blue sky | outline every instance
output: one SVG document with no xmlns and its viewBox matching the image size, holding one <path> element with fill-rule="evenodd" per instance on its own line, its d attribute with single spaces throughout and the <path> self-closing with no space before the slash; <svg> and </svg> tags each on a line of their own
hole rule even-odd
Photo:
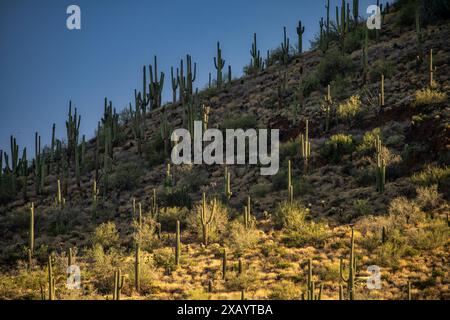
<svg viewBox="0 0 450 320">
<path fill-rule="evenodd" d="M 133 100 L 133 89 L 142 87 L 142 66 L 153 62 L 153 55 L 157 54 L 159 69 L 166 73 L 164 100 L 171 100 L 170 67 L 179 65 L 180 58 L 189 53 L 197 64 L 197 79 L 194 86 L 202 88 L 207 84 L 209 71 L 215 74 L 213 59 L 216 53 L 216 42 L 220 40 L 226 65 L 231 64 L 234 76 L 242 75 L 242 69 L 250 60 L 250 51 L 253 32 L 257 32 L 259 49 L 265 58 L 265 50 L 277 47 L 282 39 L 283 26 L 287 27 L 291 43 L 296 44 L 296 28 L 299 18 L 306 27 L 303 45 L 309 47 L 309 42 L 318 30 L 318 21 L 325 13 L 324 0 L 229 0 L 225 1 L 209 0 L 167 0 L 163 1 L 143 0 L 0 0 L 0 148 L 9 152 L 9 135 L 16 136 L 20 147 L 27 146 L 29 157 L 34 154 L 34 132 L 39 132 L 45 145 L 49 143 L 51 136 L 51 125 L 56 122 L 57 137 L 65 139 L 65 121 L 70 99 L 82 115 L 81 130 L 88 138 L 93 136 L 97 124 L 103 112 L 103 101 L 105 97 L 113 101 L 113 105 L 120 110 Z M 71 3 L 81 7 L 81 30 L 69 31 L 66 27 L 66 9 Z M 361 0 L 360 15 L 365 16 L 365 8 L 376 0 Z M 334 19 L 334 6 L 342 0 L 332 0 L 331 15 Z"/>
</svg>

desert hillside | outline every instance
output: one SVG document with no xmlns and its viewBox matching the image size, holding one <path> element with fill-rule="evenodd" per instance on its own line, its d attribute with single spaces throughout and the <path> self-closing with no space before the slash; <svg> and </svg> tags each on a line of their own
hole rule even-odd
<svg viewBox="0 0 450 320">
<path fill-rule="evenodd" d="M 233 78 L 226 69 L 207 86 L 196 90 L 194 58 L 186 57 L 183 62 L 184 76 L 171 76 L 175 87 L 175 102 L 162 104 L 159 89 L 161 77 L 147 74 L 154 71 L 157 61 L 151 61 L 152 69 L 145 68 L 144 88 L 137 91 L 129 109 L 118 110 L 105 98 L 105 113 L 95 137 L 79 137 L 76 104 L 71 105 L 66 124 L 55 124 L 68 129 L 66 137 L 53 137 L 51 146 L 41 146 L 37 135 L 38 154 L 26 156 L 12 137 L 12 152 L 1 152 L 0 197 L 0 299 L 302 299 L 449 299 L 450 104 L 450 20 L 438 19 L 426 24 L 426 15 L 404 22 L 405 10 L 410 10 L 401 0 L 399 5 L 384 8 L 382 30 L 370 31 L 347 16 L 347 28 L 332 22 L 319 33 L 311 51 L 300 53 L 291 38 L 287 53 L 283 45 L 253 60 L 242 78 Z M 267 128 L 280 130 L 280 170 L 275 176 L 262 176 L 258 165 L 173 165 L 170 160 L 171 132 L 177 128 L 189 128 L 196 119 L 208 128 L 229 129 Z M 66 269 L 71 265 L 79 267 L 81 272 L 81 289 L 68 289 Z M 381 290 L 367 288 L 368 266 L 379 266 Z M 165 86 L 172 86 L 170 75 L 165 74 Z M 221 62 L 220 49 L 216 61 Z"/>
</svg>

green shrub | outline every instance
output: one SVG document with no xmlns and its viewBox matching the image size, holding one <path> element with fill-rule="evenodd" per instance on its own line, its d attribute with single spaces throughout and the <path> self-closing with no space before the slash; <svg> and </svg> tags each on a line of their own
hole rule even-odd
<svg viewBox="0 0 450 320">
<path fill-rule="evenodd" d="M 425 89 L 417 90 L 415 93 L 415 100 L 414 105 L 417 107 L 426 106 L 436 104 L 440 104 L 447 101 L 447 94 L 436 89 L 433 89 L 427 88 Z"/>
<path fill-rule="evenodd" d="M 283 242 L 289 246 L 300 247 L 306 245 L 322 246 L 324 244 L 330 233 L 328 226 L 320 222 L 307 221 L 307 217 L 309 214 L 309 210 L 296 203 L 292 204 L 284 202 L 276 210 L 272 217 L 276 227 L 283 227 L 285 230 L 285 235 L 283 238 Z"/>
<path fill-rule="evenodd" d="M 261 198 L 265 197 L 270 191 L 271 189 L 271 184 L 267 183 L 258 183 L 260 184 L 252 185 L 250 188 L 250 193 L 252 197 Z"/>
<path fill-rule="evenodd" d="M 183 207 L 166 207 L 159 210 L 158 220 L 161 224 L 163 230 L 171 232 L 176 232 L 176 222 L 179 221 L 182 226 L 186 224 L 186 219 L 189 212 L 187 208 Z"/>
<path fill-rule="evenodd" d="M 372 211 L 372 207 L 367 199 L 358 199 L 353 202 L 354 211 L 355 210 L 358 216 L 364 216 L 370 214 Z"/>
<path fill-rule="evenodd" d="M 189 209 L 193 208 L 192 207 L 192 201 L 191 196 L 190 196 L 186 187 L 178 187 L 176 188 L 171 188 L 165 191 L 166 192 L 161 195 L 161 202 L 164 207 L 185 207 Z"/>
<path fill-rule="evenodd" d="M 317 75 L 320 82 L 323 86 L 326 86 L 332 82 L 339 75 L 343 77 L 347 75 L 352 71 L 353 67 L 351 58 L 347 55 L 342 55 L 341 51 L 335 50 L 329 50 L 321 60 L 318 66 L 317 71 Z"/>
<path fill-rule="evenodd" d="M 432 165 L 427 165 L 423 170 L 419 172 L 414 174 L 411 178 L 412 182 L 417 185 L 424 186 L 439 185 L 443 183 L 450 178 L 450 166 L 439 167 Z"/>
<path fill-rule="evenodd" d="M 352 96 L 347 100 L 339 105 L 337 111 L 337 115 L 339 119 L 347 122 L 351 122 L 352 121 L 360 114 L 361 110 L 361 101 L 359 95 L 356 95 Z"/>
<path fill-rule="evenodd" d="M 444 246 L 448 241 L 450 233 L 449 232 L 450 230 L 448 226 L 446 221 L 438 220 L 434 220 L 429 225 L 424 228 L 420 228 L 414 229 L 410 235 L 412 243 L 414 248 L 421 250 L 432 250 L 441 246 Z"/>
<path fill-rule="evenodd" d="M 304 99 L 310 96 L 312 92 L 317 91 L 320 87 L 320 81 L 316 73 L 311 73 L 302 81 L 302 85 L 301 90 L 303 90 Z"/>
<path fill-rule="evenodd" d="M 272 291 L 269 295 L 269 299 L 272 300 L 298 300 L 301 294 L 299 286 L 290 281 L 282 280 L 281 282 L 277 283 L 272 287 Z"/>
<path fill-rule="evenodd" d="M 389 205 L 389 215 L 391 220 L 396 226 L 400 227 L 406 224 L 414 224 L 423 221 L 425 217 L 425 215 L 420 208 L 415 202 L 404 197 L 398 197 L 393 199 Z"/>
<path fill-rule="evenodd" d="M 165 247 L 167 248 L 163 248 L 154 250 L 153 260 L 156 267 L 162 268 L 167 271 L 171 271 L 176 270 L 175 255 L 172 248 L 171 248 Z"/>
<path fill-rule="evenodd" d="M 220 125 L 221 130 L 232 129 L 241 129 L 245 130 L 250 129 L 255 129 L 257 125 L 257 120 L 255 116 L 251 115 L 242 115 L 238 116 L 232 116 L 234 117 L 224 119 Z"/>
<path fill-rule="evenodd" d="M 156 234 L 156 222 L 153 218 L 148 215 L 143 215 L 142 219 L 142 223 L 140 226 L 138 220 L 134 220 L 133 224 L 135 232 L 134 235 L 134 242 L 140 243 L 140 246 L 142 250 L 150 251 L 156 247 L 159 241 Z"/>
<path fill-rule="evenodd" d="M 340 161 L 344 155 L 350 154 L 354 151 L 354 146 L 353 139 L 351 135 L 337 134 L 330 137 L 330 139 L 325 142 L 320 151 L 322 157 L 326 158 L 335 163 Z"/>
<path fill-rule="evenodd" d="M 381 137 L 379 138 L 382 139 L 381 132 L 380 128 L 376 128 L 372 130 L 365 132 L 362 142 L 356 148 L 357 152 L 367 155 L 371 154 L 375 149 L 375 145 L 377 140 L 377 137 Z"/>
<path fill-rule="evenodd" d="M 254 248 L 257 243 L 259 239 L 259 231 L 253 227 L 246 230 L 244 225 L 242 221 L 237 221 L 235 220 L 229 224 L 229 228 L 228 235 L 226 238 L 226 242 L 228 246 L 234 249 L 236 253 L 241 254 L 245 250 L 250 248 Z"/>
<path fill-rule="evenodd" d="M 96 228 L 92 236 L 91 240 L 94 246 L 99 245 L 106 249 L 115 246 L 119 243 L 119 234 L 117 230 L 116 226 L 114 222 L 108 222 L 102 224 Z"/>
<path fill-rule="evenodd" d="M 111 185 L 115 190 L 126 191 L 132 191 L 138 186 L 140 178 L 142 177 L 143 173 L 142 167 L 135 163 L 121 163 L 115 170 L 111 177 Z"/>
<path fill-rule="evenodd" d="M 377 82 L 381 81 L 381 76 L 384 75 L 385 79 L 391 78 L 393 75 L 394 65 L 393 61 L 384 59 L 379 59 L 374 62 L 374 63 L 370 65 L 369 76 L 370 81 L 373 82 Z"/>
</svg>

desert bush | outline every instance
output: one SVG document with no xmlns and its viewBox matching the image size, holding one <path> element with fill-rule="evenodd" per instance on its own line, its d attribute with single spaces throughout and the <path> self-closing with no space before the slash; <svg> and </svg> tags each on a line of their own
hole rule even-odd
<svg viewBox="0 0 450 320">
<path fill-rule="evenodd" d="M 404 197 L 398 197 L 393 199 L 389 205 L 389 215 L 392 222 L 396 225 L 401 226 L 405 224 L 414 224 L 424 220 L 425 215 L 420 208 L 415 202 Z"/>
<path fill-rule="evenodd" d="M 307 217 L 309 214 L 309 210 L 296 203 L 292 204 L 285 202 L 279 205 L 272 217 L 275 227 L 283 227 L 285 230 L 285 236 L 282 240 L 289 246 L 299 247 L 307 244 L 320 246 L 324 244 L 326 239 L 329 237 L 329 229 L 327 225 L 321 222 L 307 221 Z"/>
<path fill-rule="evenodd" d="M 131 163 L 127 162 L 119 165 L 115 170 L 110 179 L 111 183 L 111 187 L 116 190 L 125 191 L 130 191 L 135 189 L 138 185 L 139 181 L 143 174 L 142 167 L 135 163 L 131 162 Z"/>
<path fill-rule="evenodd" d="M 330 137 L 322 146 L 320 150 L 321 156 L 335 163 L 340 161 L 344 155 L 353 153 L 354 148 L 354 144 L 353 139 L 351 135 L 337 134 Z"/>
<path fill-rule="evenodd" d="M 161 196 L 161 202 L 164 207 L 185 207 L 189 209 L 193 208 L 192 207 L 192 200 L 186 187 L 178 187 L 174 188 L 166 189 L 164 193 Z"/>
<path fill-rule="evenodd" d="M 156 134 L 154 138 L 150 141 L 144 144 L 143 149 L 144 155 L 149 167 L 151 168 L 153 167 L 164 163 L 166 159 L 166 156 L 164 152 L 163 153 L 164 147 L 164 142 L 160 134 Z"/>
<path fill-rule="evenodd" d="M 417 228 L 412 231 L 409 235 L 414 248 L 421 250 L 432 250 L 441 246 L 443 246 L 448 242 L 449 238 L 449 228 L 446 221 L 440 220 L 433 220 L 430 224 L 423 228 Z"/>
<path fill-rule="evenodd" d="M 92 236 L 91 242 L 92 242 L 94 246 L 99 245 L 106 249 L 118 245 L 119 241 L 119 234 L 117 230 L 116 226 L 114 222 L 108 222 L 102 224 L 96 228 Z"/>
<path fill-rule="evenodd" d="M 182 226 L 185 226 L 187 216 L 189 212 L 187 208 L 183 207 L 166 207 L 160 209 L 158 216 L 158 220 L 161 224 L 163 230 L 173 232 L 175 232 L 176 226 L 176 222 L 179 221 Z"/>
<path fill-rule="evenodd" d="M 133 221 L 133 226 L 135 231 L 133 235 L 134 241 L 135 243 L 139 243 L 142 250 L 150 251 L 158 245 L 159 241 L 156 234 L 156 222 L 153 218 L 148 215 L 144 215 L 142 218 L 142 223 L 140 226 L 138 220 Z"/>
<path fill-rule="evenodd" d="M 87 278 L 92 278 L 94 286 L 100 293 L 110 293 L 113 289 L 113 274 L 115 269 L 119 266 L 118 264 L 120 256 L 119 256 L 117 251 L 111 249 L 107 254 L 102 245 L 97 242 L 91 249 L 86 252 L 86 256 L 91 263 L 89 269 L 85 271 L 87 274 L 83 275 Z"/>
<path fill-rule="evenodd" d="M 333 261 L 330 263 L 322 264 L 315 268 L 317 273 L 319 277 L 322 281 L 338 281 L 340 276 L 339 270 L 340 266 L 339 261 L 335 260 L 337 261 Z"/>
<path fill-rule="evenodd" d="M 358 216 L 364 216 L 370 214 L 372 211 L 372 207 L 370 204 L 368 199 L 358 199 L 353 202 L 353 206 L 355 211 Z"/>
<path fill-rule="evenodd" d="M 221 239 L 225 232 L 227 227 L 228 219 L 228 210 L 221 202 L 217 202 L 214 218 L 208 228 L 208 235 L 210 243 L 217 242 Z M 189 230 L 195 235 L 198 240 L 202 240 L 202 229 L 201 216 L 202 204 L 198 204 L 194 209 L 187 217 L 187 225 Z M 210 215 L 210 210 L 212 210 L 212 201 L 207 203 L 207 217 L 211 216 Z"/>
<path fill-rule="evenodd" d="M 227 280 L 225 283 L 225 288 L 229 291 L 235 291 L 248 290 L 254 287 L 258 281 L 258 273 L 253 269 L 245 269 L 246 266 L 244 266 L 244 270 L 241 275 L 236 272 L 227 272 Z"/>
<path fill-rule="evenodd" d="M 394 229 L 390 231 L 388 241 L 378 247 L 375 252 L 377 257 L 377 262 L 380 266 L 384 266 L 391 267 L 395 269 L 399 267 L 402 258 L 406 256 L 411 256 L 417 253 L 408 243 L 408 238 L 402 235 L 398 229 Z"/>
<path fill-rule="evenodd" d="M 154 283 L 157 278 L 157 274 L 154 265 L 153 260 L 143 259 L 141 252 L 140 276 L 140 294 L 150 294 L 154 292 L 155 288 Z M 134 285 L 135 277 L 135 268 L 134 261 L 130 261 L 127 265 L 126 273 L 129 275 L 129 280 L 127 282 L 130 286 Z"/>
<path fill-rule="evenodd" d="M 394 67 L 394 63 L 392 61 L 384 59 L 379 59 L 374 62 L 374 63 L 370 65 L 369 76 L 370 81 L 373 82 L 378 82 L 381 80 L 381 76 L 384 75 L 385 78 L 391 78 L 393 74 Z"/>
<path fill-rule="evenodd" d="M 330 84 L 332 97 L 335 99 L 343 99 L 348 97 L 349 95 L 349 88 L 351 88 L 351 78 L 347 76 L 343 76 L 339 74 L 335 77 L 335 78 Z"/>
<path fill-rule="evenodd" d="M 321 60 L 317 68 L 317 75 L 320 82 L 323 86 L 327 86 L 329 84 L 339 75 L 344 77 L 352 71 L 353 67 L 351 58 L 347 55 L 342 55 L 341 51 L 335 50 L 329 50 Z"/>
<path fill-rule="evenodd" d="M 184 299 L 189 300 L 198 300 L 202 301 L 209 300 L 211 299 L 211 295 L 203 289 L 194 289 L 186 291 L 183 295 Z"/>
<path fill-rule="evenodd" d="M 414 174 L 411 178 L 412 182 L 415 184 L 423 186 L 429 186 L 437 184 L 438 186 L 446 180 L 450 179 L 450 166 L 439 167 L 432 165 L 427 165 L 423 170 L 419 172 Z"/>
<path fill-rule="evenodd" d="M 165 247 L 167 248 L 162 248 L 154 250 L 153 260 L 156 267 L 161 268 L 162 268 L 167 271 L 172 271 L 176 269 L 175 256 L 175 254 L 173 248 Z"/>
<path fill-rule="evenodd" d="M 348 122 L 350 122 L 356 118 L 361 112 L 361 101 L 359 95 L 353 95 L 343 103 L 339 104 L 337 111 L 337 115 L 339 119 Z"/>
<path fill-rule="evenodd" d="M 380 128 L 376 128 L 372 130 L 365 132 L 362 141 L 356 148 L 357 152 L 362 153 L 360 154 L 368 155 L 372 153 L 375 149 L 375 144 L 377 140 L 377 136 L 378 137 L 382 138 Z"/>
<path fill-rule="evenodd" d="M 257 120 L 255 116 L 253 115 L 246 115 L 242 116 L 235 116 L 227 118 L 224 119 L 220 125 L 221 130 L 232 129 L 244 129 L 242 130 L 251 129 L 255 129 L 257 125 Z"/>
<path fill-rule="evenodd" d="M 420 16 L 423 26 L 441 20 L 450 19 L 450 3 L 446 0 L 418 0 L 414 1 L 406 0 L 397 0 L 395 4 L 399 9 L 397 17 L 397 24 L 404 26 L 409 26 L 415 23 L 416 6 L 419 8 Z"/>
<path fill-rule="evenodd" d="M 423 186 L 425 187 L 418 187 L 416 190 L 417 198 L 416 196 L 416 201 L 419 206 L 424 210 L 428 211 L 429 210 L 435 209 L 439 204 L 441 200 L 441 196 L 438 191 L 438 187 L 437 185 L 433 185 L 429 187 Z"/>
<path fill-rule="evenodd" d="M 305 98 L 310 97 L 311 93 L 319 89 L 320 87 L 320 81 L 316 73 L 311 73 L 302 81 L 302 85 L 301 89 Z"/>
<path fill-rule="evenodd" d="M 270 191 L 271 189 L 271 184 L 267 183 L 258 183 L 260 184 L 252 185 L 250 188 L 250 193 L 252 197 L 261 198 L 265 197 Z"/>
<path fill-rule="evenodd" d="M 425 89 L 417 90 L 415 93 L 415 100 L 414 105 L 417 107 L 443 103 L 447 100 L 447 94 L 439 91 L 440 90 L 427 88 Z"/>
<path fill-rule="evenodd" d="M 277 283 L 272 287 L 272 291 L 269 295 L 269 299 L 272 300 L 298 300 L 300 297 L 300 293 L 301 295 L 300 289 L 297 285 L 290 281 L 282 280 L 281 282 Z"/>
<path fill-rule="evenodd" d="M 235 221 L 230 222 L 228 229 L 228 235 L 226 238 L 226 242 L 228 246 L 234 249 L 237 254 L 241 254 L 246 249 L 254 248 L 260 238 L 259 231 L 253 227 L 250 227 L 247 231 L 242 221 Z"/>
</svg>

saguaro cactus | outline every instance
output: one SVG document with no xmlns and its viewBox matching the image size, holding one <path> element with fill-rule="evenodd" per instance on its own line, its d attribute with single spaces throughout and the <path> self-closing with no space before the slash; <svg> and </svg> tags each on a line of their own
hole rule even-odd
<svg viewBox="0 0 450 320">
<path fill-rule="evenodd" d="M 343 260 L 344 259 L 340 258 L 340 280 L 347 284 L 347 298 L 350 300 L 354 300 L 355 292 L 355 282 L 357 278 L 356 276 L 357 272 L 357 260 L 354 254 L 354 231 L 352 226 L 351 233 L 351 239 L 350 254 L 348 268 L 348 272 L 347 276 L 344 276 L 344 265 Z"/>
<path fill-rule="evenodd" d="M 328 132 L 330 127 L 333 102 L 333 100 L 331 94 L 331 87 L 329 84 L 327 87 L 327 93 L 324 97 L 324 102 L 321 106 L 321 110 L 324 114 L 325 118 L 325 122 L 324 126 L 325 132 Z"/>
<path fill-rule="evenodd" d="M 53 274 L 52 259 L 51 254 L 48 258 L 47 269 L 48 267 L 48 280 L 48 295 L 49 299 L 47 300 L 54 300 L 55 298 L 55 279 Z"/>
<path fill-rule="evenodd" d="M 305 27 L 303 26 L 301 21 L 299 21 L 298 26 L 296 30 L 297 30 L 298 40 L 298 48 L 300 55 L 303 51 L 303 35 L 305 31 Z"/>
<path fill-rule="evenodd" d="M 180 221 L 177 221 L 176 226 L 176 235 L 175 254 L 175 262 L 176 266 L 179 266 L 180 264 L 181 248 L 180 229 Z"/>
<path fill-rule="evenodd" d="M 257 47 L 257 40 L 256 33 L 254 33 L 252 47 L 250 51 L 252 57 L 251 62 L 252 71 L 256 73 L 262 71 L 264 67 L 264 65 L 262 57 L 260 56 L 260 52 Z"/>
<path fill-rule="evenodd" d="M 134 264 L 135 270 L 135 276 L 134 281 L 135 289 L 137 293 L 140 293 L 140 267 L 141 263 L 140 256 L 140 247 L 139 243 L 136 243 L 135 248 L 135 260 Z"/>
<path fill-rule="evenodd" d="M 434 74 L 437 69 L 437 68 L 433 66 L 433 49 L 430 49 L 429 58 L 429 86 L 430 88 L 434 88 L 435 86 L 434 78 Z"/>
<path fill-rule="evenodd" d="M 282 60 L 283 64 L 287 65 L 289 60 L 290 42 L 289 38 L 287 36 L 286 31 L 286 27 L 284 27 L 283 30 L 283 43 L 282 41 L 281 46 Z"/>
<path fill-rule="evenodd" d="M 359 20 L 359 0 L 353 0 L 353 16 L 355 29 L 357 28 Z"/>
<path fill-rule="evenodd" d="M 305 127 L 305 135 L 301 134 L 300 138 L 301 156 L 303 160 L 304 168 L 304 172 L 306 173 L 307 172 L 309 157 L 310 159 L 311 149 L 311 144 L 309 140 L 309 122 L 310 121 L 306 120 Z"/>
<path fill-rule="evenodd" d="M 348 12 L 349 10 L 347 6 L 346 0 L 342 0 L 342 5 L 340 9 L 340 16 L 339 13 L 339 8 L 340 7 L 336 6 L 336 28 L 339 35 L 340 41 L 340 46 L 342 51 L 344 52 L 345 50 L 345 39 L 349 29 L 350 19 Z"/>
<path fill-rule="evenodd" d="M 31 254 L 33 254 L 34 250 L 34 227 L 35 209 L 33 201 L 31 204 L 30 211 L 30 237 L 29 242 L 30 240 L 29 247 Z"/>
<path fill-rule="evenodd" d="M 222 279 L 224 280 L 226 279 L 227 263 L 227 253 L 226 248 L 224 248 L 222 258 Z"/>
<path fill-rule="evenodd" d="M 316 295 L 315 290 L 315 282 L 311 279 L 313 279 L 312 274 L 312 260 L 308 258 L 308 264 L 307 262 L 308 268 L 308 272 L 306 290 L 306 296 L 305 293 L 302 293 L 302 300 L 321 300 L 322 291 L 323 287 L 322 283 L 319 287 L 319 291 Z"/>
<path fill-rule="evenodd" d="M 386 171 L 386 164 L 385 160 L 382 155 L 382 147 L 381 140 L 378 135 L 375 143 L 376 151 L 376 181 L 377 191 L 381 193 L 383 193 L 385 189 Z"/>
<path fill-rule="evenodd" d="M 221 87 L 222 83 L 222 70 L 225 64 L 225 60 L 223 59 L 222 58 L 222 52 L 220 48 L 220 44 L 221 43 L 217 42 L 217 57 L 214 57 L 214 64 L 217 71 L 217 77 L 216 81 L 217 83 L 217 87 Z"/>
<path fill-rule="evenodd" d="M 124 280 L 125 276 L 121 274 L 121 271 L 119 267 L 115 272 L 114 270 L 114 285 L 113 300 L 120 300 L 121 296 L 121 291 L 124 285 Z"/>
<path fill-rule="evenodd" d="M 173 95 L 173 103 L 174 105 L 177 101 L 177 90 L 179 86 L 179 71 L 178 67 L 176 70 L 176 74 L 174 77 L 174 69 L 175 68 L 171 67 L 171 79 Z"/>
<path fill-rule="evenodd" d="M 228 200 L 230 199 L 232 195 L 231 186 L 231 176 L 230 172 L 229 172 L 227 167 L 225 165 L 225 172 L 224 176 L 225 184 L 224 182 L 225 187 L 225 191 L 224 189 L 226 199 Z"/>
<path fill-rule="evenodd" d="M 288 163 L 288 185 L 287 183 L 288 195 L 289 202 L 292 206 L 293 202 L 293 187 L 292 183 L 291 166 L 291 160 L 289 160 Z"/>
<path fill-rule="evenodd" d="M 192 99 L 193 91 L 193 83 L 196 78 L 196 63 L 194 63 L 194 67 L 192 70 L 192 59 L 190 55 L 186 55 L 186 76 L 184 76 L 184 63 L 182 58 L 180 64 L 180 72 L 178 77 L 179 89 L 180 103 L 190 103 Z"/>
<path fill-rule="evenodd" d="M 380 88 L 379 99 L 379 103 L 380 111 L 382 111 L 385 105 L 385 97 L 384 86 L 385 78 L 383 73 L 381 76 Z"/>
<path fill-rule="evenodd" d="M 215 216 L 217 208 L 217 203 L 216 199 L 213 200 L 210 206 L 207 206 L 205 193 L 203 193 L 202 198 L 202 203 L 200 215 L 202 227 L 203 244 L 206 246 L 208 245 L 209 235 L 209 230 L 210 226 L 215 218 Z"/>
<path fill-rule="evenodd" d="M 160 78 L 158 81 L 158 73 L 157 58 L 155 54 L 154 59 L 154 66 L 150 65 L 149 66 L 150 78 L 149 89 L 149 93 L 151 105 L 152 110 L 153 109 L 158 108 L 161 106 L 162 100 L 162 90 L 163 92 L 165 74 L 162 71 L 160 74 Z M 154 75 L 153 72 L 153 68 L 154 70 Z"/>
</svg>

